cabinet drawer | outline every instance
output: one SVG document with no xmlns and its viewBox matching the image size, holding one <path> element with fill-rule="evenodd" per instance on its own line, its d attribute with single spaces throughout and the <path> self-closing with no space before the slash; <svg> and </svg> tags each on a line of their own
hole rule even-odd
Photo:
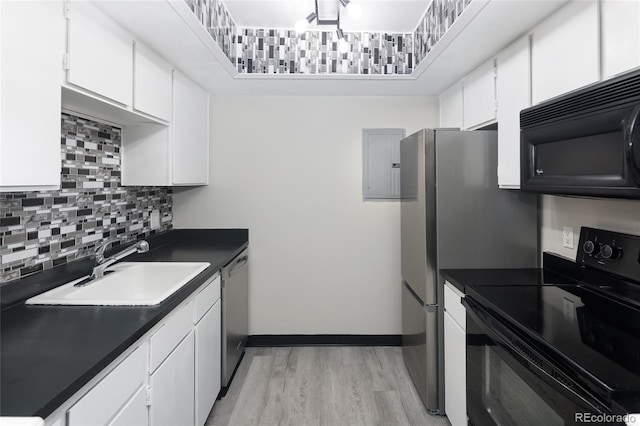
<svg viewBox="0 0 640 426">
<path fill-rule="evenodd" d="M 112 417 L 144 383 L 147 371 L 146 365 L 147 353 L 147 343 L 139 347 L 117 366 L 103 379 L 76 403 L 67 413 L 68 426 L 78 426 L 98 424 L 106 424 Z"/>
<path fill-rule="evenodd" d="M 193 328 L 193 315 L 194 303 L 192 299 L 188 304 L 178 310 L 167 318 L 161 328 L 152 335 L 150 339 L 150 371 L 153 372 Z"/>
<path fill-rule="evenodd" d="M 199 292 L 195 298 L 195 310 L 194 323 L 198 323 L 205 314 L 214 304 L 220 297 L 220 276 L 218 275 L 203 289 Z"/>
<path fill-rule="evenodd" d="M 450 284 L 446 283 L 444 287 L 444 304 L 445 310 L 457 324 L 459 326 L 464 330 L 466 330 L 466 312 L 464 307 L 461 302 L 461 296 L 451 289 Z"/>
</svg>

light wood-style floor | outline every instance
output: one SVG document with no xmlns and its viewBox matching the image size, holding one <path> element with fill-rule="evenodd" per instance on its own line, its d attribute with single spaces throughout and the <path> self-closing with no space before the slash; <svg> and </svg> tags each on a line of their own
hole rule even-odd
<svg viewBox="0 0 640 426">
<path fill-rule="evenodd" d="M 429 415 L 419 398 L 404 364 L 400 347 L 382 347 L 321 346 L 307 347 L 248 348 L 227 395 L 216 403 L 205 426 L 247 426 L 252 425 L 277 426 L 369 426 L 388 425 L 445 426 L 450 425 L 446 417 Z"/>
</svg>

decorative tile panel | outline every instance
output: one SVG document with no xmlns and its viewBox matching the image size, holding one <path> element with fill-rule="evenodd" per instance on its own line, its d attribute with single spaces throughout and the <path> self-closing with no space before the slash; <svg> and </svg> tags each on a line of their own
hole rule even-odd
<svg viewBox="0 0 640 426">
<path fill-rule="evenodd" d="M 224 53 L 233 64 L 236 61 L 233 55 L 235 51 L 233 48 L 234 38 L 237 32 L 236 25 L 224 3 L 220 0 L 185 0 L 192 11 Z"/>
<path fill-rule="evenodd" d="M 466 7 L 472 0 L 432 0 L 427 9 L 424 16 L 420 21 L 414 33 L 415 55 L 415 65 L 416 67 L 432 49 L 445 33 L 451 26 Z"/>
<path fill-rule="evenodd" d="M 172 190 L 168 188 L 136 187 L 121 187 L 120 155 L 121 132 L 119 128 L 63 113 L 61 123 L 62 129 L 61 146 L 62 152 L 61 191 L 49 191 L 0 193 L 0 283 L 4 283 L 71 261 L 90 255 L 97 245 L 107 240 L 122 244 L 135 241 L 139 235 L 149 236 L 172 228 Z M 150 227 L 150 215 L 153 210 L 160 211 L 161 226 L 153 231 Z"/>
<path fill-rule="evenodd" d="M 242 74 L 259 73 L 268 74 L 410 74 L 412 70 L 413 54 L 411 34 L 360 33 L 343 33 L 349 46 L 347 53 L 339 53 L 337 45 L 338 39 L 334 32 L 308 31 L 299 35 L 293 30 L 253 29 L 242 29 L 236 39 L 236 70 Z"/>
<path fill-rule="evenodd" d="M 309 31 L 298 35 L 294 30 L 258 29 L 238 28 L 222 0 L 184 0 L 240 74 L 350 74 L 357 75 L 380 74 L 411 74 L 415 68 L 433 48 L 472 0 L 432 0 L 414 33 L 370 33 L 366 32 L 344 33 L 349 46 L 348 52 L 343 54 L 338 51 L 335 31 Z"/>
</svg>

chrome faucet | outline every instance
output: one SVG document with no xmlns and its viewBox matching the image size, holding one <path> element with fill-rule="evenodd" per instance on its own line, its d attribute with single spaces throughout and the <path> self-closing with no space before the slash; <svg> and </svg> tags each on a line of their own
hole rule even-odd
<svg viewBox="0 0 640 426">
<path fill-rule="evenodd" d="M 94 254 L 95 261 L 95 265 L 91 274 L 88 278 L 74 285 L 77 286 L 83 286 L 88 284 L 95 280 L 103 277 L 105 269 L 114 263 L 134 253 L 143 253 L 149 251 L 149 245 L 147 241 L 141 240 L 132 245 L 126 249 L 108 258 L 103 257 L 106 250 L 112 243 L 111 241 L 105 242 L 97 247 Z"/>
</svg>

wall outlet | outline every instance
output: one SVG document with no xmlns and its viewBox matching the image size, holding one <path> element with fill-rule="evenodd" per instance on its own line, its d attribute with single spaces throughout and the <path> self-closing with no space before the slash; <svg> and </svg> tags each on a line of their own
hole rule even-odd
<svg viewBox="0 0 640 426">
<path fill-rule="evenodd" d="M 563 232 L 562 236 L 563 240 L 563 247 L 573 249 L 574 247 L 574 238 L 573 227 L 568 226 L 564 226 L 563 228 Z"/>
<path fill-rule="evenodd" d="M 155 229 L 160 227 L 160 215 L 159 210 L 154 210 L 151 212 L 150 219 L 150 225 L 151 229 Z"/>
</svg>

